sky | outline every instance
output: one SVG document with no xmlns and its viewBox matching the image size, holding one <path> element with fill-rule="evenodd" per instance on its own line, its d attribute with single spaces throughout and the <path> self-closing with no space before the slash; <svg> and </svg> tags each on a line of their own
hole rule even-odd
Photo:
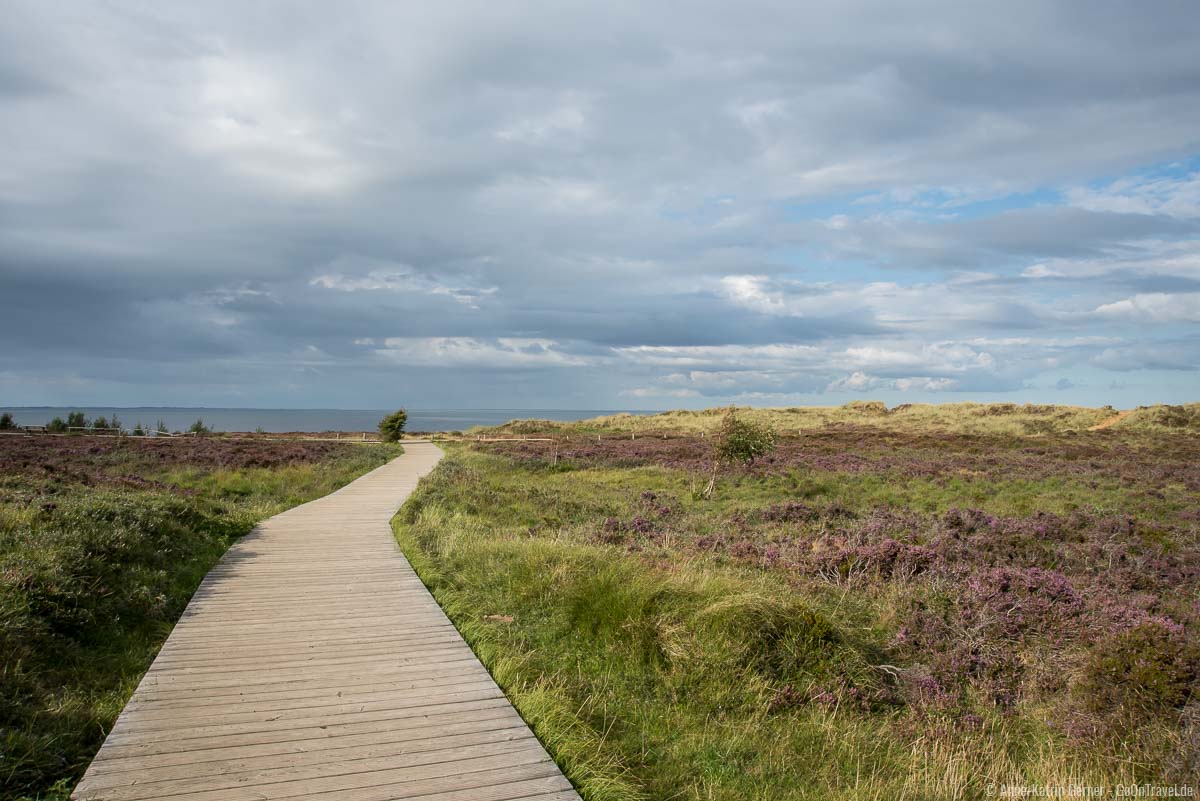
<svg viewBox="0 0 1200 801">
<path fill-rule="evenodd" d="M 373 408 L 408 407 L 636 409 L 749 405 L 998 401 L 1127 406 L 1200 401 L 1200 14 L 1193 0 L 1146 2 L 613 2 L 43 2 L 7 0 L 0 38 L 0 404 Z"/>
</svg>

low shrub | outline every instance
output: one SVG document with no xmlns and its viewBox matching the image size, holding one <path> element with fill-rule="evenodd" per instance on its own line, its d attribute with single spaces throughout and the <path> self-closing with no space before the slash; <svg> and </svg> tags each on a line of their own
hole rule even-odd
<svg viewBox="0 0 1200 801">
<path fill-rule="evenodd" d="M 773 451 L 776 443 L 776 435 L 768 426 L 740 419 L 732 407 L 725 413 L 714 441 L 714 453 L 717 460 L 729 464 L 750 465 L 757 459 Z"/>
<path fill-rule="evenodd" d="M 1109 715 L 1124 713 L 1135 717 L 1161 713 L 1174 709 L 1182 709 L 1189 701 L 1200 697 L 1200 645 L 1184 635 L 1183 627 L 1168 620 L 1142 624 L 1117 634 L 1092 653 L 1085 666 L 1077 690 L 1087 709 L 1093 713 Z"/>
</svg>

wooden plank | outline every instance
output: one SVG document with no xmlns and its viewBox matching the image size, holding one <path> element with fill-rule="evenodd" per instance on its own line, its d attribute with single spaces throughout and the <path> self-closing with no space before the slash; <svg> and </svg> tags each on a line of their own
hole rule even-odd
<svg viewBox="0 0 1200 801">
<path fill-rule="evenodd" d="M 153 768 L 160 769 L 156 774 L 168 778 L 213 774 L 218 771 L 241 770 L 259 761 L 269 765 L 294 764 L 291 760 L 311 760 L 313 764 L 338 759 L 341 753 L 348 751 L 362 755 L 413 752 L 463 744 L 472 744 L 527 736 L 521 720 L 513 720 L 502 724 L 495 721 L 475 721 L 430 729 L 419 736 L 408 730 L 396 734 L 376 733 L 301 741 L 212 748 L 170 753 L 109 759 L 92 773 L 95 777 Z M 117 777 L 121 783 L 125 777 Z"/>
<path fill-rule="evenodd" d="M 320 686 L 300 688 L 286 688 L 257 693 L 233 692 L 218 696 L 195 696 L 182 698 L 144 699 L 130 703 L 129 708 L 143 711 L 144 716 L 172 715 L 179 708 L 201 709 L 206 706 L 236 703 L 261 705 L 265 710 L 274 704 L 302 704 L 311 700 L 319 701 L 328 698 L 350 699 L 357 700 L 403 693 L 428 692 L 431 685 L 439 690 L 454 691 L 465 688 L 476 688 L 493 684 L 490 676 L 475 674 L 461 674 L 452 676 L 439 676 L 414 682 L 364 682 L 356 684 L 347 684 L 337 681 Z"/>
<path fill-rule="evenodd" d="M 190 739 L 185 741 L 159 740 L 128 745 L 114 742 L 110 750 L 113 757 L 147 756 L 172 753 L 186 753 L 220 747 L 254 746 L 271 743 L 309 742 L 324 739 L 333 739 L 371 733 L 375 734 L 408 732 L 412 736 L 429 736 L 430 731 L 447 731 L 458 725 L 485 722 L 498 728 L 521 719 L 511 707 L 498 706 L 487 710 L 447 714 L 424 719 L 397 719 L 324 725 L 275 731 Z"/>
<path fill-rule="evenodd" d="M 395 545 L 388 522 L 421 478 L 435 466 L 442 453 L 431 444 L 406 444 L 406 454 L 330 495 L 274 516 L 237 543 L 205 579 L 71 797 L 83 801 L 144 801 L 177 798 L 193 801 L 284 799 L 365 801 L 420 798 L 426 801 L 578 801 L 577 795 L 430 595 Z"/>
<path fill-rule="evenodd" d="M 478 701 L 490 701 L 503 698 L 503 694 L 493 685 L 470 690 L 440 692 L 436 695 L 410 694 L 389 697 L 373 696 L 373 701 L 348 703 L 341 699 L 334 699 L 322 704 L 287 705 L 281 708 L 265 709 L 257 705 L 246 705 L 218 710 L 203 707 L 208 714 L 197 714 L 197 710 L 171 710 L 169 714 L 152 718 L 143 714 L 131 715 L 114 732 L 119 731 L 122 735 L 138 732 L 155 732 L 162 734 L 177 730 L 185 730 L 189 733 L 197 732 L 204 726 L 260 723 L 266 717 L 266 721 L 310 721 L 317 717 L 327 720 L 340 720 L 349 715 L 360 720 L 366 713 L 395 712 L 416 708 L 426 708 Z"/>
<path fill-rule="evenodd" d="M 446 754 L 437 755 L 432 763 L 422 759 L 403 767 L 354 766 L 346 762 L 285 771 L 267 771 L 260 781 L 217 775 L 203 779 L 174 782 L 154 782 L 145 779 L 115 788 L 86 789 L 87 776 L 76 791 L 80 798 L 96 801 L 153 801 L 184 796 L 190 801 L 261 801 L 317 792 L 340 792 L 343 798 L 353 798 L 350 791 L 388 785 L 409 785 L 411 790 L 420 793 L 430 786 L 452 788 L 474 773 L 487 772 L 499 779 L 523 766 L 543 775 L 556 769 L 543 752 L 527 749 L 480 756 L 473 754 L 458 759 Z"/>
<path fill-rule="evenodd" d="M 324 762 L 297 760 L 301 764 L 275 767 L 256 766 L 244 771 L 224 771 L 201 776 L 170 778 L 159 775 L 145 778 L 133 785 L 125 781 L 111 783 L 111 776 L 89 780 L 84 789 L 105 793 L 105 798 L 117 800 L 152 799 L 187 794 L 224 799 L 229 791 L 298 782 L 310 784 L 324 779 L 350 788 L 362 779 L 372 783 L 375 779 L 368 774 L 387 772 L 389 780 L 435 778 L 473 767 L 501 767 L 507 764 L 540 764 L 548 759 L 531 736 L 516 739 L 506 738 L 488 743 L 382 756 L 361 756 L 357 753 L 343 754 L 340 760 Z"/>
</svg>

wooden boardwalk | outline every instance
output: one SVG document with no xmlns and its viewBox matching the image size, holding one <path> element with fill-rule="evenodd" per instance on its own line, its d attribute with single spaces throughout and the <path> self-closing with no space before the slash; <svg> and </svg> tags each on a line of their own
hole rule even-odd
<svg viewBox="0 0 1200 801">
<path fill-rule="evenodd" d="M 73 799 L 224 801 L 283 799 L 365 801 L 420 799 L 427 801 L 578 801 L 577 795 L 416 576 L 393 539 L 389 520 L 418 483 L 439 461 L 442 452 L 432 444 L 406 444 L 406 454 L 328 496 L 272 517 L 235 545 L 205 579 L 74 792 Z"/>
</svg>

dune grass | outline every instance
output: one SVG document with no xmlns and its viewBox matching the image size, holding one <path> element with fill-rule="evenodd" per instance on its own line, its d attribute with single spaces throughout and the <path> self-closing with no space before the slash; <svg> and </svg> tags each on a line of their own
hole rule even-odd
<svg viewBox="0 0 1200 801">
<path fill-rule="evenodd" d="M 276 463 L 269 467 L 225 466 L 244 444 L 185 443 L 193 458 L 169 441 L 152 447 L 45 438 L 41 441 L 0 442 L 0 458 L 11 457 L 0 480 L 0 799 L 66 799 L 204 575 L 232 543 L 265 517 L 328 493 L 402 452 L 398 445 L 348 445 L 335 448 L 268 444 L 255 446 L 242 462 Z M 23 448 L 19 461 L 12 451 Z"/>
<path fill-rule="evenodd" d="M 781 434 L 793 434 L 838 425 L 867 426 L 884 430 L 913 433 L 935 431 L 946 433 L 986 434 L 1012 436 L 1040 435 L 1069 432 L 1082 432 L 1113 417 L 1118 411 L 1110 406 L 1095 408 L 1057 405 L 997 403 L 905 404 L 890 409 L 882 402 L 860 401 L 837 407 L 737 408 L 741 418 L 769 426 Z M 500 426 L 476 429 L 473 433 L 504 434 L 554 434 L 562 436 L 596 434 L 670 432 L 686 434 L 715 433 L 725 408 L 700 410 L 679 410 L 647 415 L 620 414 L 572 422 L 540 420 L 515 420 Z M 1117 424 L 1117 428 L 1200 431 L 1200 402 L 1178 406 L 1160 405 L 1140 408 Z"/>
<path fill-rule="evenodd" d="M 654 799 L 971 799 L 988 797 L 989 785 L 1163 782 L 1186 779 L 1200 755 L 1191 693 L 1199 687 L 1200 655 L 1192 632 L 1196 530 L 1181 514 L 1193 512 L 1196 481 L 1188 447 L 1177 453 L 1095 432 L 1095 446 L 1172 460 L 1141 488 L 1099 467 L 1047 478 L 1019 448 L 989 476 L 918 477 L 901 467 L 846 470 L 774 465 L 724 476 L 712 498 L 695 497 L 693 472 L 641 452 L 502 450 L 508 446 L 455 446 L 395 519 L 397 539 L 423 579 L 587 801 Z M 1102 588 L 1143 577 L 1157 600 L 1135 614 Z M 947 444 L 990 457 L 987 438 Z M 1133 508 L 1147 521 L 1116 530 Z M 1128 575 L 1112 567 L 1117 550 L 1130 560 Z M 1184 554 L 1180 561 L 1161 563 L 1164 553 Z M 1077 458 L 1097 461 L 1090 445 Z"/>
</svg>

